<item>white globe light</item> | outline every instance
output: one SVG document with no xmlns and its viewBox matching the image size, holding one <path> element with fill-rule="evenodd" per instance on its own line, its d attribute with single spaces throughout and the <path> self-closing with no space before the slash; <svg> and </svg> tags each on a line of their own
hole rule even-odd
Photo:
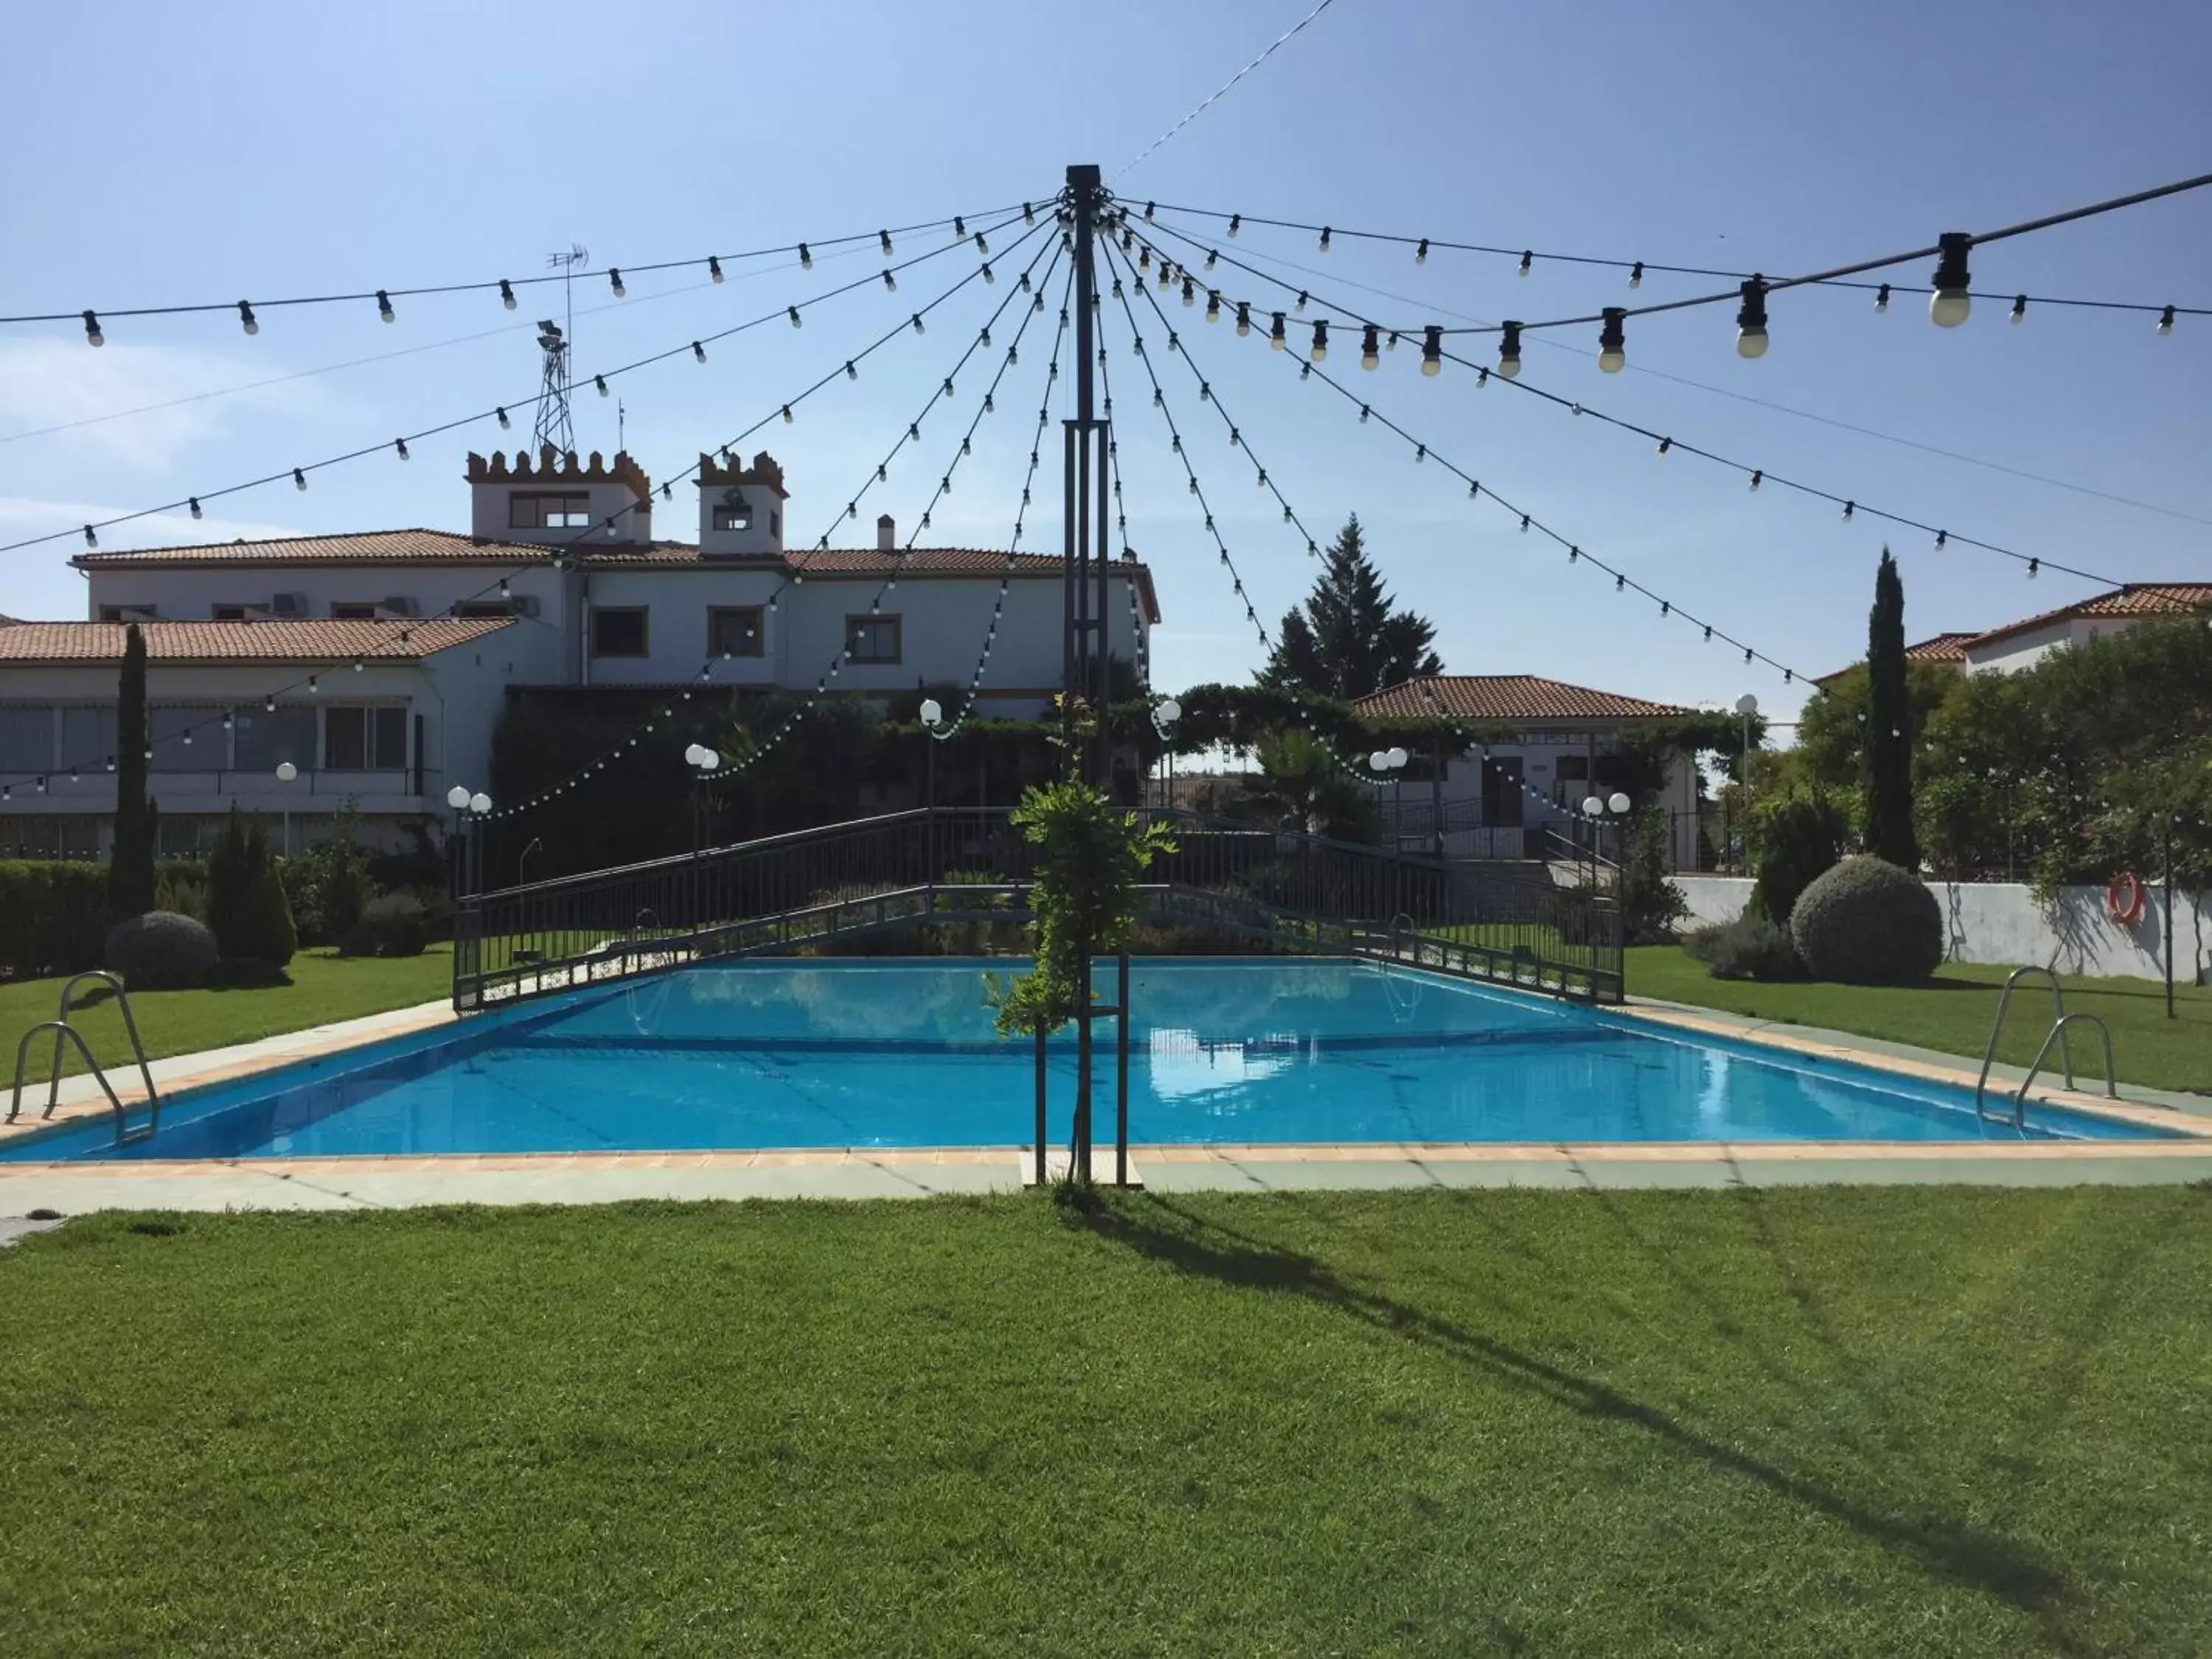
<svg viewBox="0 0 2212 1659">
<path fill-rule="evenodd" d="M 1633 805 L 1630 797 L 1624 793 L 1615 792 L 1609 798 L 1607 805 L 1611 811 L 1616 814 L 1626 814 Z"/>
<path fill-rule="evenodd" d="M 1759 708 L 1758 701 L 1754 695 L 1746 694 L 1736 702 L 1735 711 L 1741 715 L 1748 716 L 1756 713 Z"/>
<path fill-rule="evenodd" d="M 1931 295 L 1929 304 L 1929 318 L 1936 325 L 1948 328 L 1961 325 L 1968 319 L 1971 309 L 1971 300 L 1967 290 L 1962 289 L 1938 289 Z"/>
<path fill-rule="evenodd" d="M 720 763 L 720 757 L 718 752 L 702 744 L 698 749 L 695 763 L 702 772 L 717 769 Z"/>
<path fill-rule="evenodd" d="M 1377 750 L 1371 752 L 1368 759 L 1368 765 L 1371 771 L 1381 772 L 1388 769 L 1388 757 L 1386 751 Z"/>
<path fill-rule="evenodd" d="M 447 793 L 446 799 L 449 807 L 457 811 L 467 808 L 470 799 L 470 792 L 465 786 L 454 785 Z"/>
<path fill-rule="evenodd" d="M 684 751 L 684 760 L 687 765 L 698 766 L 701 750 L 700 746 L 695 743 L 688 744 Z"/>
<path fill-rule="evenodd" d="M 295 781 L 298 775 L 297 768 L 293 763 L 287 761 L 279 763 L 276 769 L 276 776 L 280 781 L 288 782 Z"/>
<path fill-rule="evenodd" d="M 1768 337 L 1766 330 L 1762 327 L 1740 329 L 1737 342 L 1737 349 L 1740 356 L 1746 359 L 1756 359 L 1764 356 L 1767 349 Z"/>
<path fill-rule="evenodd" d="M 1594 817 L 1601 816 L 1603 811 L 1604 803 L 1596 796 L 1592 795 L 1585 798 L 1582 803 L 1582 811 L 1587 816 Z"/>
<path fill-rule="evenodd" d="M 1626 366 L 1625 350 L 1617 347 L 1601 350 L 1598 358 L 1598 365 L 1601 371 L 1610 374 L 1620 372 Z"/>
<path fill-rule="evenodd" d="M 1161 723 L 1171 724 L 1180 720 L 1182 711 L 1179 703 L 1172 698 L 1161 702 L 1155 710 L 1155 720 Z"/>
<path fill-rule="evenodd" d="M 478 792 L 471 797 L 469 804 L 471 810 L 479 814 L 488 813 L 491 810 L 492 801 L 487 794 Z"/>
<path fill-rule="evenodd" d="M 1389 766 L 1393 770 L 1403 768 L 1407 763 L 1409 757 L 1407 750 L 1401 747 L 1395 746 L 1389 750 L 1386 759 Z"/>
<path fill-rule="evenodd" d="M 939 702 L 933 699 L 924 699 L 920 707 L 919 716 L 921 724 L 927 727 L 934 728 L 941 723 L 943 719 L 943 710 Z"/>
</svg>

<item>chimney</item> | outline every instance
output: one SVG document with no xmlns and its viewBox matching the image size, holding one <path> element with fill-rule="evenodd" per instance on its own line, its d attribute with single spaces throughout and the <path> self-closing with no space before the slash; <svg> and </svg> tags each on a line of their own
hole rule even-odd
<svg viewBox="0 0 2212 1659">
<path fill-rule="evenodd" d="M 888 553 L 895 551 L 896 540 L 895 522 L 891 515 L 885 514 L 879 516 L 877 524 L 877 545 L 879 551 Z"/>
</svg>

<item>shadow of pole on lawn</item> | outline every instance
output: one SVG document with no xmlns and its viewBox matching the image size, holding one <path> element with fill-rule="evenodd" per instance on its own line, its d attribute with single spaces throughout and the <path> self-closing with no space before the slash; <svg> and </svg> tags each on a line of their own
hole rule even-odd
<svg viewBox="0 0 2212 1659">
<path fill-rule="evenodd" d="M 1343 1313 L 1361 1323 L 1438 1352 L 1492 1378 L 1584 1415 L 1633 1424 L 1674 1449 L 1727 1474 L 1741 1476 L 1850 1528 L 1872 1540 L 1917 1556 L 1927 1567 L 1959 1584 L 1993 1594 L 2026 1612 L 2041 1612 L 2069 1599 L 2071 1589 L 2060 1572 L 2015 1542 L 1954 1520 L 1916 1522 L 1880 1511 L 1809 1479 L 1705 1437 L 1651 1406 L 1510 1346 L 1338 1277 L 1328 1264 L 1194 1214 L 1156 1194 L 1120 1199 L 1099 1198 L 1069 1212 L 1072 1224 L 1174 1269 L 1235 1288 L 1294 1293 Z"/>
</svg>

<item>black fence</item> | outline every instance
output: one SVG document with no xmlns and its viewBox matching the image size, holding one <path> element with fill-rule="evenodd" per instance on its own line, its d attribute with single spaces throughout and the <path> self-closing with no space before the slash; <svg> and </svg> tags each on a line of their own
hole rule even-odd
<svg viewBox="0 0 2212 1659">
<path fill-rule="evenodd" d="M 700 853 L 464 896 L 455 916 L 453 1005 L 462 1011 L 689 962 L 811 945 L 836 933 L 1024 914 L 1033 851 L 1000 809 L 916 810 L 778 836 Z M 1170 827 L 1175 845 L 1146 874 L 1149 886 L 1174 893 L 1182 915 L 1235 914 L 1252 930 L 1340 949 L 1397 950 L 1416 936 L 1465 948 L 1491 965 L 1485 973 L 1603 1001 L 1620 998 L 1620 915 L 1610 895 L 1594 884 L 1563 885 L 1550 873 L 1461 864 L 1172 810 L 1147 814 Z M 1499 965 L 1542 964 L 1549 973 L 1500 973 Z"/>
</svg>

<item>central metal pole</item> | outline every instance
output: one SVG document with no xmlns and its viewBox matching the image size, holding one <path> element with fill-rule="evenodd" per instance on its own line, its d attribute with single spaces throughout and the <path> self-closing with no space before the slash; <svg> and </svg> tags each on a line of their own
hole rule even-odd
<svg viewBox="0 0 2212 1659">
<path fill-rule="evenodd" d="M 1105 618 L 1104 451 L 1095 408 L 1096 283 L 1094 235 L 1103 200 L 1101 170 L 1097 165 L 1070 165 L 1066 175 L 1074 282 L 1076 415 L 1066 425 L 1064 570 L 1066 657 L 1063 688 L 1063 735 L 1073 744 L 1075 702 L 1084 701 L 1095 724 L 1092 739 L 1074 750 L 1079 775 L 1095 787 L 1106 787 L 1110 780 Z M 1084 939 L 1079 978 L 1077 1089 L 1071 1141 L 1071 1174 L 1086 1182 L 1091 1173 L 1093 1017 L 1091 940 Z M 1091 561 L 1098 559 L 1095 586 Z"/>
</svg>

